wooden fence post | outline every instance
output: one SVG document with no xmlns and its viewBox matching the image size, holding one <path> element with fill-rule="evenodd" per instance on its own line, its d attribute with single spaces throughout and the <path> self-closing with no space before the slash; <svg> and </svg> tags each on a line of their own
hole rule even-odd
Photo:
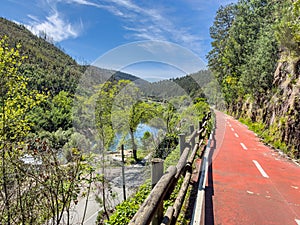
<svg viewBox="0 0 300 225">
<path fill-rule="evenodd" d="M 152 166 L 152 171 L 151 175 L 152 183 L 152 189 L 153 189 L 163 175 L 164 165 L 164 160 L 163 160 L 159 158 L 155 158 L 151 160 Z M 163 201 L 158 207 L 154 217 L 153 217 L 152 221 L 152 225 L 159 225 L 161 222 L 163 218 Z"/>
<path fill-rule="evenodd" d="M 199 121 L 199 132 L 201 130 L 202 126 L 202 121 Z"/>
<path fill-rule="evenodd" d="M 193 149 L 195 144 L 195 137 L 196 136 L 192 137 L 191 142 L 191 149 Z M 190 134 L 193 134 L 194 130 L 194 125 L 190 125 Z"/>
<path fill-rule="evenodd" d="M 180 154 L 181 156 L 184 150 L 186 145 L 185 140 L 185 134 L 179 134 L 179 142 L 180 150 Z"/>
<path fill-rule="evenodd" d="M 126 194 L 125 179 L 125 166 L 124 151 L 124 146 L 122 143 L 121 147 L 122 161 L 122 178 L 123 192 L 123 196 L 125 202 L 126 200 Z"/>
</svg>

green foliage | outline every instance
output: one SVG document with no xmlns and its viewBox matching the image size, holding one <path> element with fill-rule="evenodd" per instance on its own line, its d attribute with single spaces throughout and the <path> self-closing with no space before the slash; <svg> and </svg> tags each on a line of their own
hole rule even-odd
<svg viewBox="0 0 300 225">
<path fill-rule="evenodd" d="M 129 114 L 129 129 L 134 132 L 135 132 L 137 128 L 140 123 L 146 123 L 151 119 L 157 115 L 157 111 L 155 108 L 155 104 L 141 101 L 138 101 L 138 102 L 134 104 L 130 107 Z"/>
<path fill-rule="evenodd" d="M 129 131 L 132 144 L 133 156 L 137 161 L 137 149 L 134 138 L 134 133 L 140 123 L 146 123 L 151 119 L 157 115 L 157 111 L 154 106 L 155 106 L 155 104 L 146 102 L 138 101 L 138 102 L 132 105 L 129 110 Z"/>
<path fill-rule="evenodd" d="M 179 145 L 165 158 L 164 163 L 164 171 L 168 171 L 166 170 L 171 166 L 176 166 L 180 157 L 180 150 Z"/>
<path fill-rule="evenodd" d="M 175 149 L 178 144 L 178 136 L 175 134 L 166 134 L 166 135 L 163 139 L 155 149 L 155 151 L 153 157 L 155 158 L 159 158 L 164 159 Z"/>
<path fill-rule="evenodd" d="M 2 194 L 0 198 L 0 205 L 2 214 L 1 219 L 1 224 L 43 224 L 51 218 L 58 224 L 64 211 L 69 210 L 71 202 L 76 199 L 79 194 L 79 179 L 78 175 L 81 165 L 81 157 L 75 150 L 73 156 L 74 164 L 61 166 L 58 157 L 57 152 L 48 146 L 45 142 L 38 139 L 26 144 L 24 142 L 30 131 L 31 123 L 28 112 L 41 103 L 46 101 L 46 97 L 36 91 L 27 89 L 28 85 L 28 80 L 19 70 L 23 59 L 20 55 L 18 49 L 21 47 L 18 45 L 14 48 L 9 48 L 6 37 L 0 41 L 0 73 L 1 79 L 0 126 L 1 134 L 0 138 L 1 142 L 0 149 L 1 156 L 0 189 Z M 54 143 L 60 143 L 61 140 L 55 140 Z M 61 139 L 61 133 L 56 136 Z"/>
<path fill-rule="evenodd" d="M 33 109 L 29 115 L 30 119 L 32 122 L 32 131 L 39 132 L 44 130 L 50 132 L 54 132 L 59 129 L 67 130 L 72 127 L 72 112 L 73 100 L 70 94 L 65 91 L 61 91 L 55 96 L 50 100 L 41 104 Z"/>
<path fill-rule="evenodd" d="M 254 122 L 249 118 L 240 118 L 239 120 L 243 123 L 248 126 L 248 128 L 260 136 L 262 136 L 264 133 L 266 129 L 266 125 L 264 123 L 260 122 Z"/>
<path fill-rule="evenodd" d="M 297 43 L 299 48 L 300 40 L 300 0 L 297 0 L 293 2 L 292 14 L 293 18 L 288 24 L 292 31 L 294 41 Z"/>
<path fill-rule="evenodd" d="M 159 82 L 148 83 L 142 86 L 142 90 L 144 93 L 144 95 L 157 98 L 159 100 L 173 98 L 178 96 L 182 96 L 186 95 L 192 98 L 199 97 L 204 97 L 204 94 L 202 88 L 211 81 L 212 76 L 209 70 L 203 70 L 196 73 L 173 79 L 158 81 Z"/>
<path fill-rule="evenodd" d="M 150 194 L 151 190 L 151 183 L 149 180 L 139 187 L 139 189 L 135 195 L 129 199 L 116 206 L 115 212 L 110 216 L 110 220 L 103 223 L 106 225 L 127 225 L 138 210 L 140 206 L 149 194 Z"/>
<path fill-rule="evenodd" d="M 20 72 L 28 79 L 28 89 L 37 90 L 41 93 L 42 92 L 50 91 L 52 97 L 53 96 L 64 90 L 71 93 L 74 93 L 79 78 L 84 70 L 73 59 L 58 48 L 44 39 L 34 35 L 22 25 L 19 25 L 0 17 L 0 37 L 7 36 L 8 40 L 7 42 L 10 47 L 15 47 L 17 43 L 23 43 L 19 50 L 22 55 L 26 55 L 27 57 L 19 68 Z"/>
<path fill-rule="evenodd" d="M 260 122 L 254 122 L 249 118 L 240 118 L 240 121 L 246 125 L 247 125 L 249 129 L 256 133 L 259 137 L 261 137 L 264 142 L 273 146 L 274 148 L 279 149 L 293 157 L 293 149 L 289 149 L 287 145 L 284 142 L 281 137 L 280 127 L 285 126 L 286 121 L 285 117 L 278 121 L 276 121 L 269 127 L 267 127 L 264 123 Z"/>
<path fill-rule="evenodd" d="M 243 69 L 240 80 L 240 84 L 245 93 L 250 95 L 254 97 L 256 102 L 262 104 L 259 102 L 265 98 L 262 97 L 266 96 L 266 90 L 271 90 L 272 86 L 273 78 L 273 74 L 275 70 L 276 61 L 277 57 L 276 53 L 277 49 L 274 33 L 271 28 L 266 28 L 262 32 L 262 34 L 259 34 L 253 48 L 254 52 L 251 56 L 247 58 L 247 63 L 243 67 Z"/>
<path fill-rule="evenodd" d="M 182 175 L 178 180 L 176 185 L 168 200 L 164 201 L 164 207 L 165 211 L 167 210 L 169 206 L 173 206 L 180 190 L 182 184 L 184 180 L 184 178 Z"/>
<path fill-rule="evenodd" d="M 166 126 L 166 132 L 169 134 L 176 134 L 176 128 L 180 120 L 180 116 L 175 107 L 171 102 L 167 102 L 167 103 L 161 106 L 163 107 L 159 109 L 162 113 L 162 118 L 164 119 Z"/>
<path fill-rule="evenodd" d="M 209 65 L 220 84 L 228 107 L 233 109 L 233 112 L 240 109 L 235 107 L 244 96 L 249 94 L 253 96 L 259 104 L 265 97 L 265 92 L 272 88 L 272 80 L 276 62 L 278 58 L 277 51 L 277 43 L 274 36 L 275 29 L 278 17 L 275 10 L 278 10 L 280 3 L 269 0 L 241 0 L 236 4 L 220 8 L 215 19 L 214 24 L 211 29 L 211 37 L 214 39 L 212 43 L 213 49 L 208 55 Z"/>
<path fill-rule="evenodd" d="M 95 119 L 97 132 L 100 139 L 101 145 L 100 144 L 101 152 L 108 148 L 112 142 L 115 135 L 115 132 L 113 128 L 112 119 L 112 109 L 115 99 L 116 95 L 122 90 L 122 88 L 126 86 L 128 82 L 122 81 L 118 83 L 113 83 L 109 81 L 105 83 L 98 86 L 96 93 L 92 96 L 90 100 L 95 101 Z"/>
<path fill-rule="evenodd" d="M 0 103 L 0 114 L 1 122 L 0 120 L 1 140 L 4 141 L 14 141 L 23 139 L 28 133 L 30 129 L 30 122 L 27 113 L 34 107 L 45 100 L 45 96 L 40 94 L 35 91 L 28 91 L 27 89 L 28 79 L 19 73 L 18 69 L 25 57 L 20 56 L 19 51 L 20 45 L 17 45 L 16 49 L 8 47 L 7 38 L 5 38 L 0 41 L 0 86 L 1 90 Z"/>
<path fill-rule="evenodd" d="M 281 9 L 279 10 L 281 18 L 277 25 L 275 34 L 278 41 L 282 50 L 285 50 L 287 54 L 292 56 L 297 55 L 299 55 L 299 47 L 300 39 L 299 32 L 300 34 L 299 17 L 300 13 L 299 4 L 300 6 L 299 0 L 294 1 L 288 0 L 283 3 Z"/>
</svg>

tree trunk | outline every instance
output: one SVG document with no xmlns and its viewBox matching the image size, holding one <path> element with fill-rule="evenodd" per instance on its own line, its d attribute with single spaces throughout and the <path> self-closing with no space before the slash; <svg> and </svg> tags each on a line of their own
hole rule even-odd
<svg viewBox="0 0 300 225">
<path fill-rule="evenodd" d="M 136 162 L 137 160 L 137 147 L 135 143 L 134 134 L 134 132 L 131 128 L 130 130 L 130 134 L 132 146 L 133 156 L 135 160 Z"/>
<path fill-rule="evenodd" d="M 10 222 L 11 215 L 10 214 L 10 207 L 8 194 L 7 181 L 5 160 L 5 149 L 3 149 L 2 156 L 2 169 L 3 183 L 2 187 L 4 192 L 4 199 L 5 205 L 5 209 L 7 213 L 7 219 L 6 221 L 8 225 L 12 224 Z"/>
<path fill-rule="evenodd" d="M 84 224 L 85 217 L 86 215 L 87 209 L 89 198 L 91 187 L 92 181 L 91 183 L 92 179 L 92 175 L 93 176 L 92 172 L 90 172 L 89 183 L 87 191 L 86 201 L 85 202 L 84 211 L 81 224 Z"/>
<path fill-rule="evenodd" d="M 101 184 L 102 182 L 102 194 L 103 206 L 104 214 L 109 222 L 109 216 L 106 203 L 106 198 L 105 181 L 105 145 L 104 140 L 103 138 L 102 143 L 102 172 L 103 178 Z M 102 136 L 104 136 L 103 134 Z"/>
</svg>

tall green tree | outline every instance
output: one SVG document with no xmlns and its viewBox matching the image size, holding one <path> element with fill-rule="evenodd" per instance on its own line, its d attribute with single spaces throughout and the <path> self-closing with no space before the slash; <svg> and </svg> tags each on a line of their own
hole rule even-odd
<svg viewBox="0 0 300 225">
<path fill-rule="evenodd" d="M 59 156 L 59 149 L 50 148 L 46 141 L 39 138 L 31 141 L 28 137 L 32 123 L 30 115 L 30 111 L 41 103 L 46 101 L 46 96 L 33 90 L 28 90 L 28 80 L 19 69 L 24 58 L 19 54 L 20 44 L 13 48 L 9 48 L 5 38 L 0 41 L 0 147 L 0 209 L 1 213 L 0 224 L 35 224 L 39 225 L 47 223 L 56 224 L 60 224 L 64 220 L 70 223 L 70 210 L 73 202 L 75 204 L 80 193 L 80 187 L 84 179 L 84 164 L 81 153 L 77 149 L 73 148 L 72 153 L 72 162 L 63 166 Z"/>
<path fill-rule="evenodd" d="M 122 133 L 124 139 L 129 134 L 134 159 L 137 161 L 137 145 L 135 139 L 134 133 L 135 133 L 139 124 L 148 122 L 152 118 L 156 115 L 155 103 L 153 103 L 142 101 L 140 100 L 142 95 L 141 91 L 133 82 L 120 80 L 117 86 L 120 92 L 116 93 L 113 103 L 112 115 L 114 126 L 118 133 Z"/>
<path fill-rule="evenodd" d="M 277 58 L 277 44 L 275 39 L 274 28 L 279 16 L 275 13 L 281 1 L 263 0 L 240 0 L 237 4 L 228 6 L 219 10 L 215 19 L 214 24 L 211 29 L 211 35 L 213 39 L 212 45 L 214 49 L 208 54 L 209 65 L 214 74 L 217 78 L 222 88 L 227 105 L 234 113 L 242 109 L 239 107 L 245 96 L 252 96 L 256 101 L 260 101 L 263 92 L 271 89 L 272 85 L 272 74 Z M 224 23 L 224 21 L 229 21 L 229 23 Z"/>
<path fill-rule="evenodd" d="M 157 115 L 157 112 L 153 103 L 148 103 L 141 101 L 137 101 L 136 103 L 132 105 L 129 111 L 129 132 L 131 140 L 132 148 L 133 152 L 133 156 L 136 161 L 138 160 L 137 153 L 137 146 L 135 142 L 134 132 L 135 133 L 137 129 L 137 128 L 140 123 L 145 123 L 147 122 L 155 116 Z"/>
<path fill-rule="evenodd" d="M 212 49 L 207 56 L 210 69 L 212 69 L 220 84 L 224 75 L 228 69 L 228 65 L 226 65 L 226 61 L 222 58 L 226 47 L 229 35 L 229 31 L 233 23 L 234 19 L 236 15 L 236 4 L 230 4 L 226 6 L 221 6 L 218 10 L 215 17 L 213 25 L 210 29 L 210 35 L 213 40 L 211 43 Z"/>
<path fill-rule="evenodd" d="M 262 107 L 267 97 L 268 99 L 268 90 L 272 90 L 273 75 L 276 65 L 278 56 L 277 53 L 277 43 L 275 39 L 274 32 L 270 29 L 264 29 L 259 36 L 256 41 L 253 47 L 254 53 L 246 57 L 247 61 L 242 68 L 242 72 L 240 80 L 240 84 L 245 94 L 251 95 L 260 108 Z"/>
<path fill-rule="evenodd" d="M 237 5 L 232 4 L 225 6 L 221 6 L 217 11 L 213 25 L 210 29 L 210 34 L 213 40 L 211 44 L 212 48 L 207 57 L 209 66 L 222 88 L 227 102 L 228 103 L 233 99 L 237 98 L 231 95 L 236 95 L 236 91 L 232 91 L 232 87 L 236 86 L 236 79 L 231 75 L 233 71 L 232 64 L 228 58 L 228 55 L 234 55 L 233 48 L 229 47 L 230 40 L 230 30 L 232 26 L 236 16 L 237 12 Z"/>
<path fill-rule="evenodd" d="M 0 197 L 0 205 L 2 214 L 1 219 L 1 223 L 6 224 L 12 224 L 13 208 L 13 204 L 15 196 L 13 192 L 12 185 L 18 174 L 13 163 L 17 162 L 22 155 L 22 145 L 24 148 L 24 138 L 28 135 L 30 128 L 30 122 L 28 118 L 28 112 L 35 106 L 44 100 L 44 96 L 34 91 L 27 91 L 27 80 L 18 70 L 24 58 L 19 53 L 20 44 L 13 48 L 9 48 L 7 42 L 7 38 L 5 37 L 0 40 L 0 120 L 0 145 L 1 159 L 0 186 L 0 190 L 2 194 Z"/>
<path fill-rule="evenodd" d="M 96 87 L 96 91 L 94 95 L 90 99 L 91 102 L 95 102 L 95 117 L 96 139 L 98 145 L 100 153 L 102 156 L 101 160 L 102 164 L 102 177 L 103 175 L 102 184 L 102 200 L 104 211 L 104 215 L 105 213 L 107 219 L 109 219 L 107 204 L 105 182 L 105 154 L 109 148 L 115 136 L 115 131 L 113 127 L 112 120 L 112 108 L 115 96 L 119 91 L 119 89 L 122 84 L 119 86 L 112 82 L 108 81 Z"/>
<path fill-rule="evenodd" d="M 66 130 L 72 127 L 72 112 L 73 100 L 70 93 L 62 91 L 47 101 L 44 102 L 37 107 L 32 110 L 30 114 L 30 119 L 33 123 L 32 124 L 32 130 L 35 132 L 40 132 L 44 130 L 50 132 L 54 132 L 60 129 Z"/>
<path fill-rule="evenodd" d="M 298 0 L 288 0 L 281 4 L 281 8 L 277 10 L 278 14 L 278 18 L 280 16 L 281 19 L 279 21 L 276 28 L 276 32 L 275 34 L 278 41 L 280 45 L 281 50 L 286 52 L 284 53 L 292 56 L 296 56 L 300 54 L 299 46 L 300 40 L 300 34 L 299 36 L 300 30 L 300 22 L 299 18 L 300 14 L 300 1 Z"/>
</svg>

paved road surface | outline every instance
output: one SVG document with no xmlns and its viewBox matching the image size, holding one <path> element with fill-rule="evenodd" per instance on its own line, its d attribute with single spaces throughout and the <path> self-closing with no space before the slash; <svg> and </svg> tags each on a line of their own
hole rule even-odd
<svg viewBox="0 0 300 225">
<path fill-rule="evenodd" d="M 300 167 L 283 157 L 277 152 L 267 147 L 261 143 L 254 133 L 250 131 L 243 125 L 234 119 L 219 112 L 216 112 L 217 117 L 216 132 L 213 143 L 215 149 L 211 166 L 209 168 L 208 180 L 206 192 L 206 224 L 212 224 L 221 225 L 230 224 L 265 225 L 269 224 L 276 225 L 300 225 Z"/>
<path fill-rule="evenodd" d="M 98 213 L 102 208 L 96 200 L 96 194 L 94 189 L 90 194 L 86 213 L 85 218 L 83 224 L 81 223 L 83 216 L 85 205 L 86 198 L 81 198 L 78 203 L 71 212 L 71 225 L 95 225 Z M 128 166 L 125 168 L 126 184 L 126 195 L 127 197 L 133 194 L 139 186 L 145 182 L 145 179 L 149 178 L 150 174 L 150 170 L 149 166 L 142 166 L 136 165 L 134 166 Z M 106 168 L 106 178 L 111 181 L 112 189 L 113 193 L 117 193 L 117 197 L 113 200 L 110 196 L 106 198 L 110 200 L 109 204 L 112 208 L 123 201 L 123 194 L 121 172 L 121 167 Z M 61 225 L 68 224 L 64 221 L 61 221 Z"/>
</svg>

